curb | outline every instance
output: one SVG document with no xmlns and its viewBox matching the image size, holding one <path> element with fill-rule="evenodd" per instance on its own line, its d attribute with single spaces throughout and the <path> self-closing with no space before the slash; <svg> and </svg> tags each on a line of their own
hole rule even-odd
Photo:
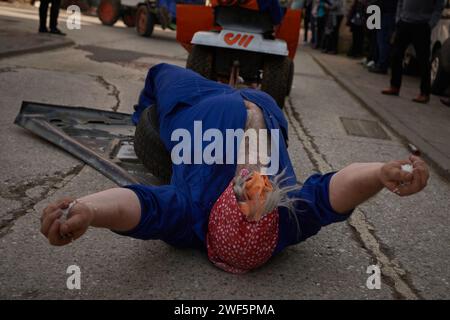
<svg viewBox="0 0 450 320">
<path fill-rule="evenodd" d="M 324 70 L 326 74 L 333 78 L 338 84 L 365 108 L 371 113 L 378 118 L 392 131 L 399 136 L 405 147 L 409 149 L 408 145 L 412 144 L 422 151 L 422 157 L 428 161 L 438 173 L 441 177 L 450 182 L 450 165 L 448 168 L 444 163 L 448 163 L 448 159 L 435 151 L 435 147 L 426 142 L 423 138 L 419 136 L 413 131 L 402 123 L 399 119 L 393 117 L 389 117 L 390 115 L 387 111 L 374 107 L 369 103 L 370 99 L 363 94 L 351 84 L 339 77 L 338 73 L 337 73 L 332 70 L 314 54 L 308 53 L 319 66 Z"/>
</svg>

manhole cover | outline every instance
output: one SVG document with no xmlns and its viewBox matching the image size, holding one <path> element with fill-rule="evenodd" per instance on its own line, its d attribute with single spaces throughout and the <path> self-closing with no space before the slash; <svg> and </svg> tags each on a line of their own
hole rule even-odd
<svg viewBox="0 0 450 320">
<path fill-rule="evenodd" d="M 366 120 L 347 118 L 341 117 L 340 119 L 347 133 L 347 134 L 360 137 L 364 137 L 378 139 L 391 140 L 386 132 L 380 125 L 377 121 Z"/>
</svg>

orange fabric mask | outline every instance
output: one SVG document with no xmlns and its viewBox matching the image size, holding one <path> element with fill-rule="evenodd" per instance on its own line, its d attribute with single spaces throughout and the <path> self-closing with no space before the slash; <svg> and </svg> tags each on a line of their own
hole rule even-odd
<svg viewBox="0 0 450 320">
<path fill-rule="evenodd" d="M 262 218 L 264 208 L 264 204 L 266 199 L 267 193 L 272 191 L 273 189 L 270 181 L 266 175 L 262 175 L 258 172 L 254 171 L 250 178 L 245 182 L 245 187 L 244 196 L 246 200 L 238 203 L 239 208 L 249 221 L 257 221 Z"/>
</svg>

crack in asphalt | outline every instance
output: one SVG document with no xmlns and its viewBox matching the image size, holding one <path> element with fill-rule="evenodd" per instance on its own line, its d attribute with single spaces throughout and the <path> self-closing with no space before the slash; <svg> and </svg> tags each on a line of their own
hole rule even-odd
<svg viewBox="0 0 450 320">
<path fill-rule="evenodd" d="M 403 299 L 418 299 L 422 298 L 411 282 L 407 277 L 407 272 L 396 263 L 391 260 L 383 248 L 381 242 L 376 236 L 374 231 L 375 229 L 367 220 L 362 210 L 357 207 L 348 221 L 348 223 L 354 232 L 356 237 L 362 246 L 377 263 L 380 267 L 382 272 L 384 282 L 391 287 L 396 297 Z M 299 114 L 295 109 L 289 96 L 285 113 L 288 120 L 296 135 L 302 144 L 309 159 L 317 171 L 323 173 L 335 170 L 327 160 L 324 154 L 321 153 L 313 138 L 304 125 Z"/>
<path fill-rule="evenodd" d="M 121 103 L 119 95 L 120 93 L 116 86 L 109 82 L 102 76 L 97 75 L 96 77 L 95 75 L 95 81 L 97 82 L 108 91 L 109 91 L 108 95 L 114 97 L 116 101 L 116 103 L 111 107 L 112 111 L 117 112 Z"/>
<path fill-rule="evenodd" d="M 28 213 L 33 211 L 35 204 L 49 197 L 59 189 L 63 187 L 69 182 L 81 171 L 85 164 L 81 164 L 76 166 L 65 172 L 56 172 L 51 176 L 47 176 L 23 182 L 10 187 L 0 189 L 0 197 L 10 200 L 14 200 L 20 202 L 20 208 L 6 212 L 5 216 L 0 218 L 0 239 L 7 234 L 17 219 Z M 39 194 L 35 196 L 29 195 L 28 192 L 38 188 Z"/>
</svg>

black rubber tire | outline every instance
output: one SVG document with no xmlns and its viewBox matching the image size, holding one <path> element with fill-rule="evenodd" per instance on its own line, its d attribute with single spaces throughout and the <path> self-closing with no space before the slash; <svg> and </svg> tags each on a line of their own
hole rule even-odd
<svg viewBox="0 0 450 320">
<path fill-rule="evenodd" d="M 122 16 L 122 20 L 124 24 L 128 27 L 135 27 L 136 25 L 136 10 L 131 8 L 126 7 L 123 9 Z"/>
<path fill-rule="evenodd" d="M 172 164 L 170 155 L 162 141 L 159 134 L 159 128 L 155 106 L 148 107 L 142 113 L 136 128 L 134 139 L 134 149 L 137 156 L 148 170 L 155 176 L 161 180 L 162 184 L 166 184 L 170 183 L 172 172 Z"/>
<path fill-rule="evenodd" d="M 432 63 L 437 63 L 437 71 L 436 75 L 434 79 L 431 83 L 431 92 L 436 95 L 442 95 L 446 90 L 449 84 L 449 77 L 447 73 L 445 71 L 442 65 L 442 61 L 443 59 L 440 48 L 433 54 Z"/>
<path fill-rule="evenodd" d="M 140 5 L 137 10 L 136 15 L 136 30 L 139 35 L 145 37 L 149 37 L 151 36 L 153 32 L 156 19 L 153 13 L 151 13 L 146 5 Z"/>
<path fill-rule="evenodd" d="M 271 55 L 266 57 L 264 61 L 263 78 L 261 84 L 261 89 L 273 97 L 276 102 L 281 109 L 284 107 L 285 99 L 289 92 L 289 88 L 292 83 L 290 80 L 290 73 L 292 70 L 292 62 L 288 57 Z"/>
<path fill-rule="evenodd" d="M 295 70 L 295 66 L 293 61 L 290 59 L 289 58 L 290 62 L 289 70 L 288 83 L 288 91 L 287 96 L 289 96 L 290 95 L 293 83 L 294 74 Z"/>
<path fill-rule="evenodd" d="M 211 49 L 205 46 L 193 45 L 192 49 L 189 54 L 186 65 L 186 68 L 190 69 L 206 78 L 214 80 L 213 77 L 213 53 Z"/>
<path fill-rule="evenodd" d="M 121 8 L 120 1 L 118 0 L 101 0 L 101 1 L 97 9 L 97 14 L 99 19 L 102 23 L 103 25 L 112 26 L 116 23 L 121 16 Z"/>
</svg>

